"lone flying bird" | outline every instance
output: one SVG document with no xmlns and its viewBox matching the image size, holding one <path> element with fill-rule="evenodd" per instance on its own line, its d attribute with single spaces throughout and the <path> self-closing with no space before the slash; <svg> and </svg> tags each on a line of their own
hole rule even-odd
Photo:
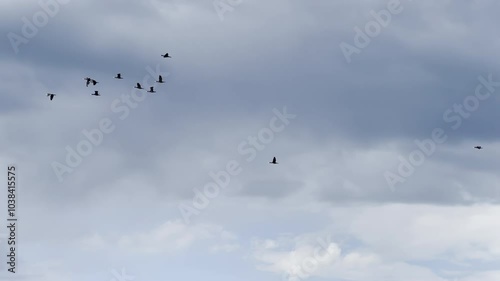
<svg viewBox="0 0 500 281">
<path fill-rule="evenodd" d="M 115 78 L 118 79 L 124 79 L 121 77 L 121 73 L 118 73 Z"/>
<path fill-rule="evenodd" d="M 147 92 L 152 93 L 157 93 L 154 91 L 154 87 L 151 86 L 149 91 Z"/>
<path fill-rule="evenodd" d="M 92 94 L 91 95 L 95 96 L 99 96 L 101 95 L 97 92 L 99 91 L 96 91 Z"/>
<path fill-rule="evenodd" d="M 137 83 L 135 87 L 133 88 L 142 89 L 144 88 L 142 88 L 140 83 Z"/>
<path fill-rule="evenodd" d="M 162 55 L 162 57 L 167 58 L 171 58 L 171 55 L 170 57 L 168 53 L 164 54 L 166 55 Z"/>
<path fill-rule="evenodd" d="M 475 146 L 474 148 L 478 149 L 482 149 L 482 147 L 480 146 Z"/>
<path fill-rule="evenodd" d="M 47 96 L 51 99 L 49 100 L 53 100 L 53 99 L 55 95 L 56 94 L 48 93 L 47 92 Z"/>
<path fill-rule="evenodd" d="M 272 162 L 268 162 L 271 164 L 278 164 L 278 162 L 276 162 L 276 157 L 273 157 L 273 158 Z"/>
<path fill-rule="evenodd" d="M 159 75 L 158 81 L 155 82 L 159 83 L 164 83 L 163 79 L 161 75 Z"/>
</svg>

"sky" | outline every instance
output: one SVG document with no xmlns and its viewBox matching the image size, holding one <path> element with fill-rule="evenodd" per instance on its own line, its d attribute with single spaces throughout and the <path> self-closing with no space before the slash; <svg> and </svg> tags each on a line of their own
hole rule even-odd
<svg viewBox="0 0 500 281">
<path fill-rule="evenodd" d="M 47 281 L 128 281 L 193 280 L 218 281 L 500 281 L 500 191 L 498 171 L 500 164 L 500 78 L 498 1 L 364 0 L 355 1 L 243 0 L 188 1 L 172 0 L 39 0 L 0 0 L 0 77 L 0 162 L 4 170 L 0 206 L 3 216 L 0 237 L 0 280 Z M 16 273 L 9 272 L 8 253 L 7 166 L 16 166 Z M 86 87 L 84 77 L 91 77 L 100 83 Z M 133 89 L 140 82 L 146 90 Z M 151 85 L 157 93 L 146 93 Z M 268 164 L 276 156 L 278 165 Z M 164 84 L 154 82 L 162 75 Z M 51 102 L 46 93 L 56 94 Z M 121 72 L 122 81 L 113 77 Z M 102 96 L 90 95 L 97 90 Z"/>
</svg>

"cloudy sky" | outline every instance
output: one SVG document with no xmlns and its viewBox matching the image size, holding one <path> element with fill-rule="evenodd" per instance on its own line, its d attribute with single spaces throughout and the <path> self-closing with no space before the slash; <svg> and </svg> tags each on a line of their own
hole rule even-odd
<svg viewBox="0 0 500 281">
<path fill-rule="evenodd" d="M 8 273 L 5 254 L 0 258 L 0 280 L 49 281 L 158 281 L 162 280 L 265 281 L 500 281 L 500 191 L 498 171 L 500 164 L 500 78 L 498 1 L 322 0 L 242 0 L 192 1 L 170 0 L 57 0 L 0 0 L 1 24 L 0 63 L 0 160 L 4 168 L 13 163 L 17 168 L 17 254 L 16 274 Z M 2 254 L 7 252 L 5 218 L 0 236 Z M 147 88 L 154 85 L 156 94 L 133 89 L 137 81 Z M 96 79 L 100 83 L 85 87 L 84 76 Z M 6 219 L 6 187 L 0 205 Z M 165 84 L 154 83 L 159 74 L 164 77 Z M 276 155 L 279 165 L 267 164 Z M 113 79 L 119 71 L 125 79 Z M 53 102 L 45 94 L 56 93 Z M 90 96 L 97 89 L 102 97 Z M 160 57 L 167 51 L 172 58 Z"/>
</svg>

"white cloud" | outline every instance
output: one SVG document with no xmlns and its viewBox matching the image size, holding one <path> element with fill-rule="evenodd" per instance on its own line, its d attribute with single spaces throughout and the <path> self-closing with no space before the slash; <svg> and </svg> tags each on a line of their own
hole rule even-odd
<svg viewBox="0 0 500 281">
<path fill-rule="evenodd" d="M 491 205 L 481 205 L 466 207 L 460 207 L 398 204 L 366 207 L 357 207 L 329 208 L 333 222 L 329 230 L 336 235 L 348 240 L 331 241 L 330 245 L 335 248 L 334 255 L 325 263 L 318 263 L 317 269 L 309 272 L 301 280 L 313 275 L 328 278 L 340 278 L 359 281 L 369 281 L 374 279 L 407 281 L 420 280 L 446 280 L 462 276 L 463 280 L 481 280 L 477 275 L 496 276 L 494 272 L 475 270 L 480 263 L 488 269 L 488 264 L 500 262 L 500 223 L 495 222 L 500 215 L 500 207 Z M 321 237 L 321 233 L 308 233 L 291 237 L 279 237 L 275 239 L 258 239 L 253 244 L 253 256 L 257 263 L 257 269 L 280 274 L 292 274 L 295 268 L 304 269 L 304 259 L 313 256 L 314 247 L 321 247 L 311 236 Z M 457 268 L 456 272 L 448 274 L 439 267 L 430 265 L 436 260 Z"/>
<path fill-rule="evenodd" d="M 142 232 L 121 236 L 118 240 L 118 246 L 124 251 L 150 254 L 163 253 L 173 253 L 191 248 L 198 242 L 202 241 L 221 242 L 225 242 L 230 241 L 231 243 L 216 245 L 218 250 L 222 249 L 227 252 L 237 248 L 237 244 L 233 241 L 237 239 L 233 234 L 228 232 L 220 226 L 209 224 L 200 224 L 186 225 L 179 219 L 174 221 L 169 221 L 150 230 L 151 231 Z"/>
<path fill-rule="evenodd" d="M 96 233 L 92 235 L 84 237 L 80 240 L 81 246 L 82 249 L 88 251 L 96 251 L 104 249 L 104 248 L 109 245 L 107 243 L 102 236 Z"/>
<path fill-rule="evenodd" d="M 307 234 L 288 239 L 280 238 L 279 240 L 286 244 L 291 242 L 295 245 L 290 249 L 286 250 L 284 248 L 276 249 L 271 249 L 264 247 L 265 243 L 258 242 L 253 245 L 257 246 L 253 249 L 253 257 L 258 262 L 257 269 L 272 272 L 280 275 L 288 281 L 305 280 L 310 277 L 337 278 L 360 281 L 370 281 L 376 279 L 384 280 L 415 281 L 419 280 L 440 281 L 445 281 L 426 268 L 399 262 L 392 262 L 384 261 L 380 255 L 360 250 L 354 250 L 344 254 L 338 243 L 332 242 L 328 243 L 328 252 L 324 252 L 324 259 L 318 259 L 314 251 L 322 247 L 317 243 L 312 243 L 310 238 L 312 234 Z M 316 234 L 320 238 L 320 234 Z"/>
<path fill-rule="evenodd" d="M 232 244 L 229 243 L 225 244 L 219 244 L 215 245 L 210 248 L 210 251 L 214 253 L 224 252 L 229 253 L 229 252 L 233 252 L 240 248 L 240 245 L 238 244 Z"/>
<path fill-rule="evenodd" d="M 349 232 L 376 252 L 383 251 L 388 258 L 408 260 L 429 260 L 443 258 L 453 259 L 457 261 L 463 261 L 479 259 L 485 261 L 500 260 L 500 224 L 497 219 L 500 215 L 500 207 L 492 205 L 481 205 L 466 207 L 457 207 L 418 205 L 385 205 L 387 206 L 362 208 L 360 213 L 346 216 L 334 213 L 335 220 L 342 220 L 349 219 Z"/>
</svg>

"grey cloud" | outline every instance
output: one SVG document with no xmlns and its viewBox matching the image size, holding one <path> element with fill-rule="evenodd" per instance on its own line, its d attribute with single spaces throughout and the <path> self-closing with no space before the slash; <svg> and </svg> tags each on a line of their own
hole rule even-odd
<svg viewBox="0 0 500 281">
<path fill-rule="evenodd" d="M 467 205 L 489 202 L 498 203 L 495 144 L 498 137 L 498 94 L 487 99 L 455 132 L 443 119 L 444 112 L 474 92 L 478 76 L 492 73 L 495 80 L 499 80 L 495 31 L 499 19 L 493 13 L 499 4 L 494 1 L 468 3 L 424 1 L 405 2 L 405 9 L 348 65 L 339 47 L 342 41 L 352 43 L 355 26 L 362 26 L 372 18 L 369 12 L 386 6 L 384 1 L 337 2 L 321 1 L 245 1 L 220 21 L 211 2 L 159 1 L 71 1 L 15 55 L 6 36 L 8 32 L 20 32 L 22 16 L 31 17 L 39 8 L 35 0 L 22 5 L 10 0 L 2 11 L 0 50 L 2 83 L 0 87 L 0 156 L 20 166 L 26 243 L 45 241 L 52 247 L 60 239 L 80 237 L 94 227 L 97 233 L 130 232 L 136 228 L 148 229 L 153 224 L 179 218 L 178 203 L 193 200 L 193 188 L 201 188 L 211 180 L 208 172 L 222 170 L 229 160 L 237 160 L 244 170 L 219 197 L 213 199 L 197 221 L 218 220 L 241 230 L 246 235 L 315 228 L 327 221 L 325 212 L 314 209 L 346 205 L 355 210 L 360 205 L 396 204 Z M 74 147 L 83 137 L 81 130 L 96 128 L 100 119 L 110 117 L 117 127 L 62 183 L 58 182 L 50 165 L 54 161 L 64 161 L 66 144 Z M 414 139 L 428 138 L 435 127 L 444 128 L 449 139 L 392 193 L 383 176 L 384 171 L 397 169 L 399 153 L 405 157 L 415 148 Z M 158 64 L 169 74 L 164 85 L 156 86 L 158 93 L 147 98 L 122 121 L 110 109 L 111 102 L 123 94 L 130 94 L 133 84 L 148 74 L 144 67 Z M 237 145 L 269 124 L 273 108 L 285 106 L 298 117 L 249 163 L 238 152 Z M 103 96 L 95 100 L 88 96 L 94 87 L 86 88 L 82 79 L 85 75 L 95 77 Z M 268 212 L 276 212 L 285 222 L 264 221 Z M 105 269 L 95 263 L 87 271 L 99 267 L 99 280 L 109 280 Z M 63 221 L 53 229 L 45 229 L 43 223 L 50 219 Z M 193 266 L 206 262 L 206 255 L 189 252 L 197 262 Z M 134 264 L 131 257 L 120 257 L 115 251 L 108 257 Z M 281 163 L 271 171 L 267 162 L 276 155 Z M 268 278 L 243 268 L 246 278 Z M 27 261 L 38 255 L 35 250 L 23 250 Z M 185 271 L 171 266 L 173 274 L 184 278 Z M 485 151 L 472 151 L 472 142 L 485 146 Z M 55 102 L 47 102 L 46 92 L 57 93 Z M 76 257 L 68 268 L 77 269 L 82 261 Z M 112 76 L 121 71 L 126 79 L 118 82 Z M 168 50 L 174 58 L 166 60 L 159 56 Z M 237 258 L 230 256 L 231 264 L 243 267 Z M 78 253 L 68 241 L 68 255 Z M 152 260 L 149 269 L 164 266 Z M 206 265 L 207 271 L 218 267 L 213 262 Z M 304 210 L 316 210 L 312 216 L 303 214 Z M 240 207 L 246 203 L 253 209 L 246 211 Z"/>
<path fill-rule="evenodd" d="M 260 196 L 271 199 L 277 199 L 292 193 L 296 191 L 302 187 L 304 183 L 298 182 L 289 181 L 273 180 L 261 180 L 259 181 L 253 181 L 246 184 L 243 187 L 239 192 L 239 195 L 243 196 L 247 196 L 254 197 L 252 196 L 260 197 Z"/>
</svg>

